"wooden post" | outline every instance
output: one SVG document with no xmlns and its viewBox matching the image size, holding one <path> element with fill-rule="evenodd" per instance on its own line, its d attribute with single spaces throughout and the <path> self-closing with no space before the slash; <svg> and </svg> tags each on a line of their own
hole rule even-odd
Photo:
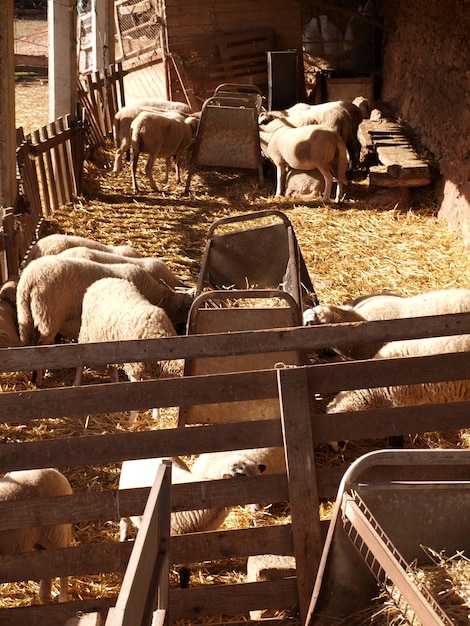
<svg viewBox="0 0 470 626">
<path fill-rule="evenodd" d="M 75 113 L 77 101 L 77 78 L 78 74 L 77 55 L 77 5 L 76 0 L 48 0 L 49 56 L 49 91 L 50 95 L 49 106 L 49 117 L 50 121 Z"/>
<path fill-rule="evenodd" d="M 92 68 L 94 71 L 103 70 L 113 64 L 115 60 L 115 38 L 114 15 L 114 0 L 93 0 L 91 9 L 92 23 Z"/>
<path fill-rule="evenodd" d="M 323 544 L 319 514 L 319 502 L 315 467 L 314 444 L 309 403 L 309 390 L 306 368 L 288 368 L 277 370 L 282 425 L 285 449 L 291 511 L 300 616 L 304 625 L 322 552 Z"/>
<path fill-rule="evenodd" d="M 14 12 L 14 0 L 6 0 L 2 6 L 2 18 L 0 22 L 0 210 L 1 226 L 3 226 L 7 212 L 14 206 L 17 194 L 16 173 L 16 143 L 15 120 L 15 93 L 14 36 L 13 22 Z M 8 247 L 8 241 L 4 241 L 0 247 L 1 257 L 0 261 L 1 281 L 6 280 L 8 273 L 8 260 L 4 252 Z"/>
<path fill-rule="evenodd" d="M 170 522 L 171 506 L 170 498 L 171 490 L 171 462 L 164 460 L 159 468 L 147 502 L 142 521 L 126 571 L 116 605 L 109 610 L 105 626 L 151 626 L 163 624 L 168 608 L 168 595 Z"/>
</svg>

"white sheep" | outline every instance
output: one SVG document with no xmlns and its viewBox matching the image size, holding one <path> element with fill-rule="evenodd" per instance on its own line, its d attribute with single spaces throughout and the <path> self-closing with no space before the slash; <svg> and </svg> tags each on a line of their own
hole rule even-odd
<svg viewBox="0 0 470 626">
<path fill-rule="evenodd" d="M 174 275 L 164 262 L 159 259 L 150 257 L 143 257 L 135 258 L 129 257 L 123 258 L 122 255 L 91 249 L 87 247 L 74 247 L 66 250 L 59 254 L 60 257 L 74 258 L 84 258 L 93 261 L 106 264 L 113 264 L 132 263 L 144 269 L 157 280 L 173 289 L 185 287 L 184 283 L 176 276 Z"/>
<path fill-rule="evenodd" d="M 470 400 L 470 380 L 457 380 L 453 381 L 435 382 L 407 385 L 394 385 L 382 387 L 343 391 L 338 393 L 332 401 L 327 405 L 327 414 L 344 412 L 439 403 L 455 402 Z M 446 337 L 435 337 L 391 342 L 385 345 L 376 355 L 375 359 L 413 357 L 458 352 L 466 352 L 470 350 L 470 335 L 457 335 Z M 336 451 L 342 446 L 337 442 L 330 442 L 330 446 Z"/>
<path fill-rule="evenodd" d="M 359 126 L 362 120 L 362 114 L 359 108 L 351 102 L 345 101 L 335 101 L 314 105 L 300 102 L 283 111 L 273 111 L 263 114 L 260 120 L 260 130 L 267 132 L 273 132 L 280 127 L 297 127 L 314 124 L 320 124 L 336 130 L 346 144 L 349 154 L 351 168 L 359 162 L 361 146 L 357 135 Z"/>
<path fill-rule="evenodd" d="M 194 473 L 214 479 L 219 477 L 224 473 L 229 473 L 233 475 L 239 474 L 254 473 L 249 468 L 258 468 L 258 472 L 269 474 L 285 472 L 286 468 L 285 463 L 284 448 L 281 447 L 277 448 L 262 448 L 204 453 L 198 456 L 194 462 L 192 469 Z"/>
<path fill-rule="evenodd" d="M 285 455 L 284 447 L 273 447 L 271 448 L 262 448 L 228 451 L 204 453 L 200 454 L 196 459 L 192 467 L 192 471 L 197 474 L 206 476 L 213 479 L 218 478 L 222 474 L 228 470 L 231 475 L 250 475 L 254 473 L 277 474 L 286 472 Z M 254 503 L 250 505 L 253 510 L 258 510 L 263 508 L 264 504 Z"/>
<path fill-rule="evenodd" d="M 308 319 L 309 323 L 320 324 L 355 322 L 417 317 L 436 315 L 451 314 L 470 311 L 470 289 L 460 288 L 454 288 L 431 291 L 409 297 L 405 297 L 390 293 L 378 294 L 356 298 L 351 305 L 336 306 L 332 305 L 320 305 L 304 312 L 304 321 Z M 355 359 L 363 359 L 372 358 L 384 344 L 380 343 L 366 344 L 368 345 L 345 347 L 334 347 L 337 351 L 347 357 Z"/>
<path fill-rule="evenodd" d="M 363 119 L 369 119 L 372 108 L 371 103 L 369 99 L 363 96 L 358 96 L 351 102 L 360 109 Z"/>
<path fill-rule="evenodd" d="M 104 278 L 95 282 L 87 289 L 83 298 L 80 332 L 78 338 L 78 343 L 91 343 L 107 341 L 121 341 L 175 336 L 176 332 L 168 316 L 163 309 L 150 303 L 133 283 L 121 278 Z M 183 360 L 171 360 L 167 361 L 149 361 L 115 364 L 114 367 L 121 368 L 131 381 L 163 377 L 181 376 L 183 372 Z M 77 368 L 76 385 L 80 383 L 81 368 Z"/>
<path fill-rule="evenodd" d="M 145 111 L 171 111 L 186 115 L 192 114 L 192 108 L 183 103 L 158 99 L 136 99 L 117 111 L 113 120 L 113 134 L 116 151 L 113 173 L 116 175 L 122 170 L 122 156 L 131 146 L 131 123 L 140 112 Z"/>
<path fill-rule="evenodd" d="M 131 162 L 132 184 L 134 193 L 139 191 L 136 176 L 137 164 L 140 153 L 149 154 L 145 169 L 146 175 L 152 189 L 156 191 L 156 184 L 152 174 L 153 164 L 156 158 L 164 158 L 166 162 L 166 173 L 165 182 L 167 182 L 172 157 L 174 157 L 177 183 L 180 183 L 180 164 L 182 156 L 193 142 L 199 119 L 193 116 L 185 117 L 178 113 L 166 112 L 142 112 L 131 122 L 132 164 Z"/>
<path fill-rule="evenodd" d="M 276 196 L 283 195 L 285 188 L 285 180 L 288 169 L 301 170 L 319 170 L 323 176 L 325 183 L 323 199 L 326 203 L 330 198 L 333 179 L 332 170 L 336 169 L 337 188 L 335 200 L 337 202 L 343 197 L 343 189 L 346 184 L 347 153 L 344 142 L 337 132 L 325 126 L 315 125 L 308 125 L 296 128 L 284 127 L 267 136 L 260 130 L 260 136 L 267 144 L 264 150 L 267 157 L 275 164 L 277 173 Z"/>
<path fill-rule="evenodd" d="M 218 529 L 230 511 L 230 507 L 218 507 L 213 509 L 203 509 L 187 511 L 179 511 L 171 513 L 171 535 L 177 535 Z M 147 487 L 152 486 L 162 459 L 156 458 L 151 459 L 129 460 L 123 462 L 120 476 L 119 489 Z M 188 467 L 180 457 L 171 457 L 172 465 L 172 484 L 190 483 L 215 479 L 231 478 L 246 475 L 258 475 L 260 471 L 257 466 L 250 464 L 243 469 L 239 468 L 234 469 L 229 465 L 221 466 L 219 471 L 213 478 L 204 476 Z M 130 522 L 140 529 L 142 516 L 133 516 L 129 518 L 122 518 L 120 522 L 120 540 L 123 541 L 127 538 Z"/>
<path fill-rule="evenodd" d="M 21 345 L 18 329 L 16 306 L 16 294 L 18 278 L 12 277 L 4 283 L 0 289 L 0 348 L 17 347 Z"/>
<path fill-rule="evenodd" d="M 23 501 L 36 498 L 60 496 L 72 494 L 72 489 L 67 479 L 55 469 L 51 468 L 29 470 L 13 471 L 0 478 L 0 501 Z M 72 530 L 70 523 L 54 525 L 0 530 L 0 555 L 13 554 L 31 551 L 37 549 L 52 549 L 69 547 L 72 542 Z M 51 579 L 42 579 L 40 583 L 39 596 L 41 602 L 46 602 L 51 599 Z M 59 601 L 64 602 L 68 600 L 68 577 L 61 577 Z"/>
<path fill-rule="evenodd" d="M 83 297 L 88 287 L 98 279 L 110 277 L 123 278 L 132 282 L 151 303 L 160 306 L 165 310 L 173 324 L 184 322 L 193 299 L 193 294 L 184 292 L 177 293 L 156 280 L 145 270 L 131 263 L 113 264 L 104 264 L 78 258 L 65 258 L 55 255 L 40 258 L 26 266 L 19 279 L 17 291 L 17 300 L 19 332 L 22 345 L 46 345 L 53 342 L 57 334 L 72 339 L 77 339 L 79 332 Z"/>
<path fill-rule="evenodd" d="M 141 255 L 136 249 L 129 245 L 115 246 L 100 243 L 100 242 L 84 237 L 57 233 L 49 235 L 39 239 L 31 248 L 24 263 L 26 265 L 38 258 L 48 255 L 55 255 L 67 249 L 78 246 L 120 255 L 128 257 L 140 257 Z"/>
</svg>

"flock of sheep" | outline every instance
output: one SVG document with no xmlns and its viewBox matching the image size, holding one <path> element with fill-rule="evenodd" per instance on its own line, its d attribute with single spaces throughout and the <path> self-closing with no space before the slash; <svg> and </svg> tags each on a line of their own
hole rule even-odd
<svg viewBox="0 0 470 626">
<path fill-rule="evenodd" d="M 70 341 L 95 342 L 158 338 L 176 335 L 176 327 L 186 320 L 195 291 L 182 283 L 161 260 L 143 257 L 131 246 L 111 247 L 90 239 L 68 235 L 54 234 L 40 239 L 32 246 L 19 277 L 7 281 L 0 290 L 0 348 L 52 344 L 58 336 Z M 72 489 L 67 479 L 54 468 L 10 472 L 0 479 L 0 500 L 20 500 L 33 497 L 69 495 Z M 266 466 L 251 459 L 224 457 L 215 462 L 201 455 L 198 466 L 189 469 L 182 459 L 173 458 L 173 483 L 189 482 L 260 474 Z M 71 524 L 45 528 L 26 528 L 0 532 L 0 554 L 21 552 L 38 548 L 58 548 L 70 545 L 72 538 Z M 175 512 L 171 518 L 171 532 L 175 534 L 217 529 L 230 511 L 226 507 L 217 509 Z M 166 376 L 182 376 L 184 364 L 181 360 L 117 364 L 131 381 Z M 162 458 L 123 462 L 119 488 L 151 487 Z M 46 601 L 50 598 L 51 580 L 43 580 L 40 586 L 40 601 Z M 121 519 L 121 539 L 125 540 L 129 522 L 140 527 L 140 518 Z M 59 600 L 66 601 L 68 596 L 66 579 L 62 579 Z M 82 368 L 78 368 L 74 384 L 80 384 Z M 203 469 L 202 464 L 210 465 L 210 472 Z"/>
<path fill-rule="evenodd" d="M 82 343 L 175 336 L 179 324 L 185 323 L 195 291 L 176 277 L 160 259 L 142 257 L 131 245 L 114 247 L 80 237 L 56 234 L 42 238 L 33 245 L 18 278 L 7 281 L 0 289 L 0 347 L 52 344 L 58 336 Z M 338 181 L 336 199 L 343 197 L 348 162 L 353 166 L 359 161 L 358 125 L 367 112 L 360 112 L 367 103 L 362 100 L 355 103 L 338 102 L 325 105 L 297 105 L 286 111 L 269 112 L 259 121 L 262 152 L 277 168 L 277 195 L 284 193 L 287 170 L 319 170 L 324 178 L 324 201 L 330 200 L 333 170 Z M 153 189 L 152 166 L 155 158 L 166 158 L 167 174 L 174 157 L 178 176 L 181 157 L 193 141 L 198 118 L 184 105 L 173 103 L 170 110 L 156 110 L 151 102 L 141 101 L 134 106 L 121 109 L 115 119 L 116 147 L 115 174 L 120 171 L 123 154 L 132 146 L 133 152 L 132 176 L 134 192 L 138 190 L 136 175 L 137 158 L 141 152 L 150 154 L 145 172 Z M 470 289 L 446 289 L 408 298 L 384 294 L 368 296 L 343 306 L 320 305 L 304 311 L 304 325 L 425 316 L 470 311 Z M 280 472 L 285 468 L 283 449 L 263 449 L 201 455 L 190 468 L 180 458 L 173 458 L 173 482 L 178 483 Z M 462 382 L 392 387 L 340 392 L 327 406 L 328 413 L 438 401 L 470 399 L 470 383 Z M 352 359 L 385 358 L 469 350 L 469 334 L 450 338 L 430 338 L 348 348 L 333 346 L 339 354 Z M 72 490 L 68 480 L 56 470 L 46 469 L 11 472 L 0 480 L 0 500 L 69 494 Z M 13 553 L 40 547 L 64 547 L 71 544 L 72 533 L 70 524 L 44 529 L 20 529 L 0 534 L 0 553 Z M 172 513 L 171 530 L 173 534 L 216 529 L 224 520 L 229 510 L 221 509 Z M 118 488 L 150 487 L 162 458 L 123 462 Z M 182 376 L 184 362 L 175 360 L 117 365 L 131 381 L 164 376 Z M 139 528 L 141 519 L 121 519 L 120 540 L 126 540 L 130 522 Z M 40 598 L 43 602 L 50 597 L 50 581 L 41 581 Z M 60 601 L 68 599 L 66 579 L 61 581 Z M 74 384 L 80 384 L 82 371 L 78 369 Z"/>
<path fill-rule="evenodd" d="M 286 179 L 289 172 L 303 172 L 307 177 L 319 176 L 325 203 L 330 200 L 334 176 L 337 182 L 335 202 L 343 199 L 347 167 L 353 168 L 359 163 L 360 145 L 357 134 L 362 119 L 370 115 L 370 103 L 366 98 L 358 97 L 354 102 L 338 101 L 314 105 L 299 103 L 286 110 L 262 112 L 259 118 L 260 145 L 262 156 L 276 167 L 276 197 L 286 193 Z M 136 175 L 138 159 L 141 153 L 149 154 L 144 172 L 153 191 L 157 189 L 152 170 L 155 159 L 161 158 L 166 160 L 166 183 L 174 159 L 177 183 L 180 183 L 180 167 L 182 156 L 191 146 L 195 138 L 199 124 L 200 112 L 194 112 L 184 103 L 152 99 L 141 99 L 121 108 L 115 115 L 113 128 L 116 151 L 113 171 L 116 176 L 121 171 L 123 155 L 132 148 L 131 167 L 133 193 L 139 192 Z"/>
</svg>

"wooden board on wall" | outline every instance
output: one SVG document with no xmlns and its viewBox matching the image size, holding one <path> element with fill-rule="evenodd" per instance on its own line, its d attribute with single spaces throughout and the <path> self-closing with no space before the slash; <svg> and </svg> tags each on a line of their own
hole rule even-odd
<svg viewBox="0 0 470 626">
<path fill-rule="evenodd" d="M 166 82 L 165 67 L 163 62 L 152 65 L 143 67 L 140 69 L 136 69 L 126 74 L 124 78 L 124 84 L 126 103 L 139 98 L 157 98 L 166 100 L 168 97 Z"/>
</svg>

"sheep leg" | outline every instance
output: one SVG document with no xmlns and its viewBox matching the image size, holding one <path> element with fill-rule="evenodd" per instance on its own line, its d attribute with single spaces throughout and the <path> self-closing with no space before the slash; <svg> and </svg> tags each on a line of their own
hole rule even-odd
<svg viewBox="0 0 470 626">
<path fill-rule="evenodd" d="M 276 164 L 277 176 L 277 183 L 275 196 L 277 197 L 282 195 L 283 190 L 284 186 L 285 174 L 286 176 L 285 166 L 282 164 Z"/>
<path fill-rule="evenodd" d="M 128 150 L 129 146 L 129 144 L 125 142 L 123 142 L 116 150 L 114 165 L 113 169 L 113 173 L 116 177 L 118 175 L 122 168 L 122 158 L 124 153 Z"/>
<path fill-rule="evenodd" d="M 175 164 L 176 182 L 179 184 L 181 182 L 180 175 L 180 156 L 176 155 L 178 156 L 175 156 Z"/>
<path fill-rule="evenodd" d="M 73 384 L 73 386 L 80 386 L 82 382 L 82 366 L 79 366 L 76 368 L 76 372 Z"/>
<path fill-rule="evenodd" d="M 153 408 L 152 411 L 152 419 L 154 420 L 158 420 L 160 417 L 160 413 L 159 408 Z"/>
<path fill-rule="evenodd" d="M 39 599 L 41 603 L 50 602 L 51 598 L 52 590 L 52 579 L 41 579 L 39 589 Z"/>
<path fill-rule="evenodd" d="M 110 382 L 115 383 L 119 382 L 119 373 L 117 368 L 111 365 L 110 365 L 108 369 L 109 369 Z"/>
<path fill-rule="evenodd" d="M 152 189 L 152 190 L 156 191 L 157 187 L 154 179 L 152 175 L 152 170 L 155 159 L 154 155 L 149 154 L 149 155 L 145 169 L 145 172 L 150 185 Z"/>
<path fill-rule="evenodd" d="M 165 159 L 166 168 L 165 166 L 165 177 L 163 182 L 166 183 L 168 183 L 169 178 L 169 174 L 171 167 L 171 157 L 169 157 Z"/>
<path fill-rule="evenodd" d="M 325 187 L 323 195 L 323 201 L 328 202 L 330 198 L 332 186 L 333 178 L 331 173 L 329 170 L 319 166 L 318 168 L 324 178 L 325 182 Z"/>
<path fill-rule="evenodd" d="M 121 518 L 119 523 L 120 531 L 120 539 L 118 539 L 122 542 L 127 540 L 129 528 L 131 523 L 129 518 Z"/>
<path fill-rule="evenodd" d="M 335 198 L 335 202 L 338 203 L 343 197 L 343 186 L 342 182 L 338 179 L 337 180 L 337 185 Z"/>
<path fill-rule="evenodd" d="M 136 174 L 138 159 L 140 152 L 136 149 L 134 149 L 133 152 L 131 168 L 132 184 L 133 192 L 136 193 L 140 190 L 139 189 L 136 178 Z"/>
<path fill-rule="evenodd" d="M 68 577 L 61 577 L 60 580 L 60 585 L 59 602 L 67 602 L 69 599 L 68 581 Z"/>
</svg>

